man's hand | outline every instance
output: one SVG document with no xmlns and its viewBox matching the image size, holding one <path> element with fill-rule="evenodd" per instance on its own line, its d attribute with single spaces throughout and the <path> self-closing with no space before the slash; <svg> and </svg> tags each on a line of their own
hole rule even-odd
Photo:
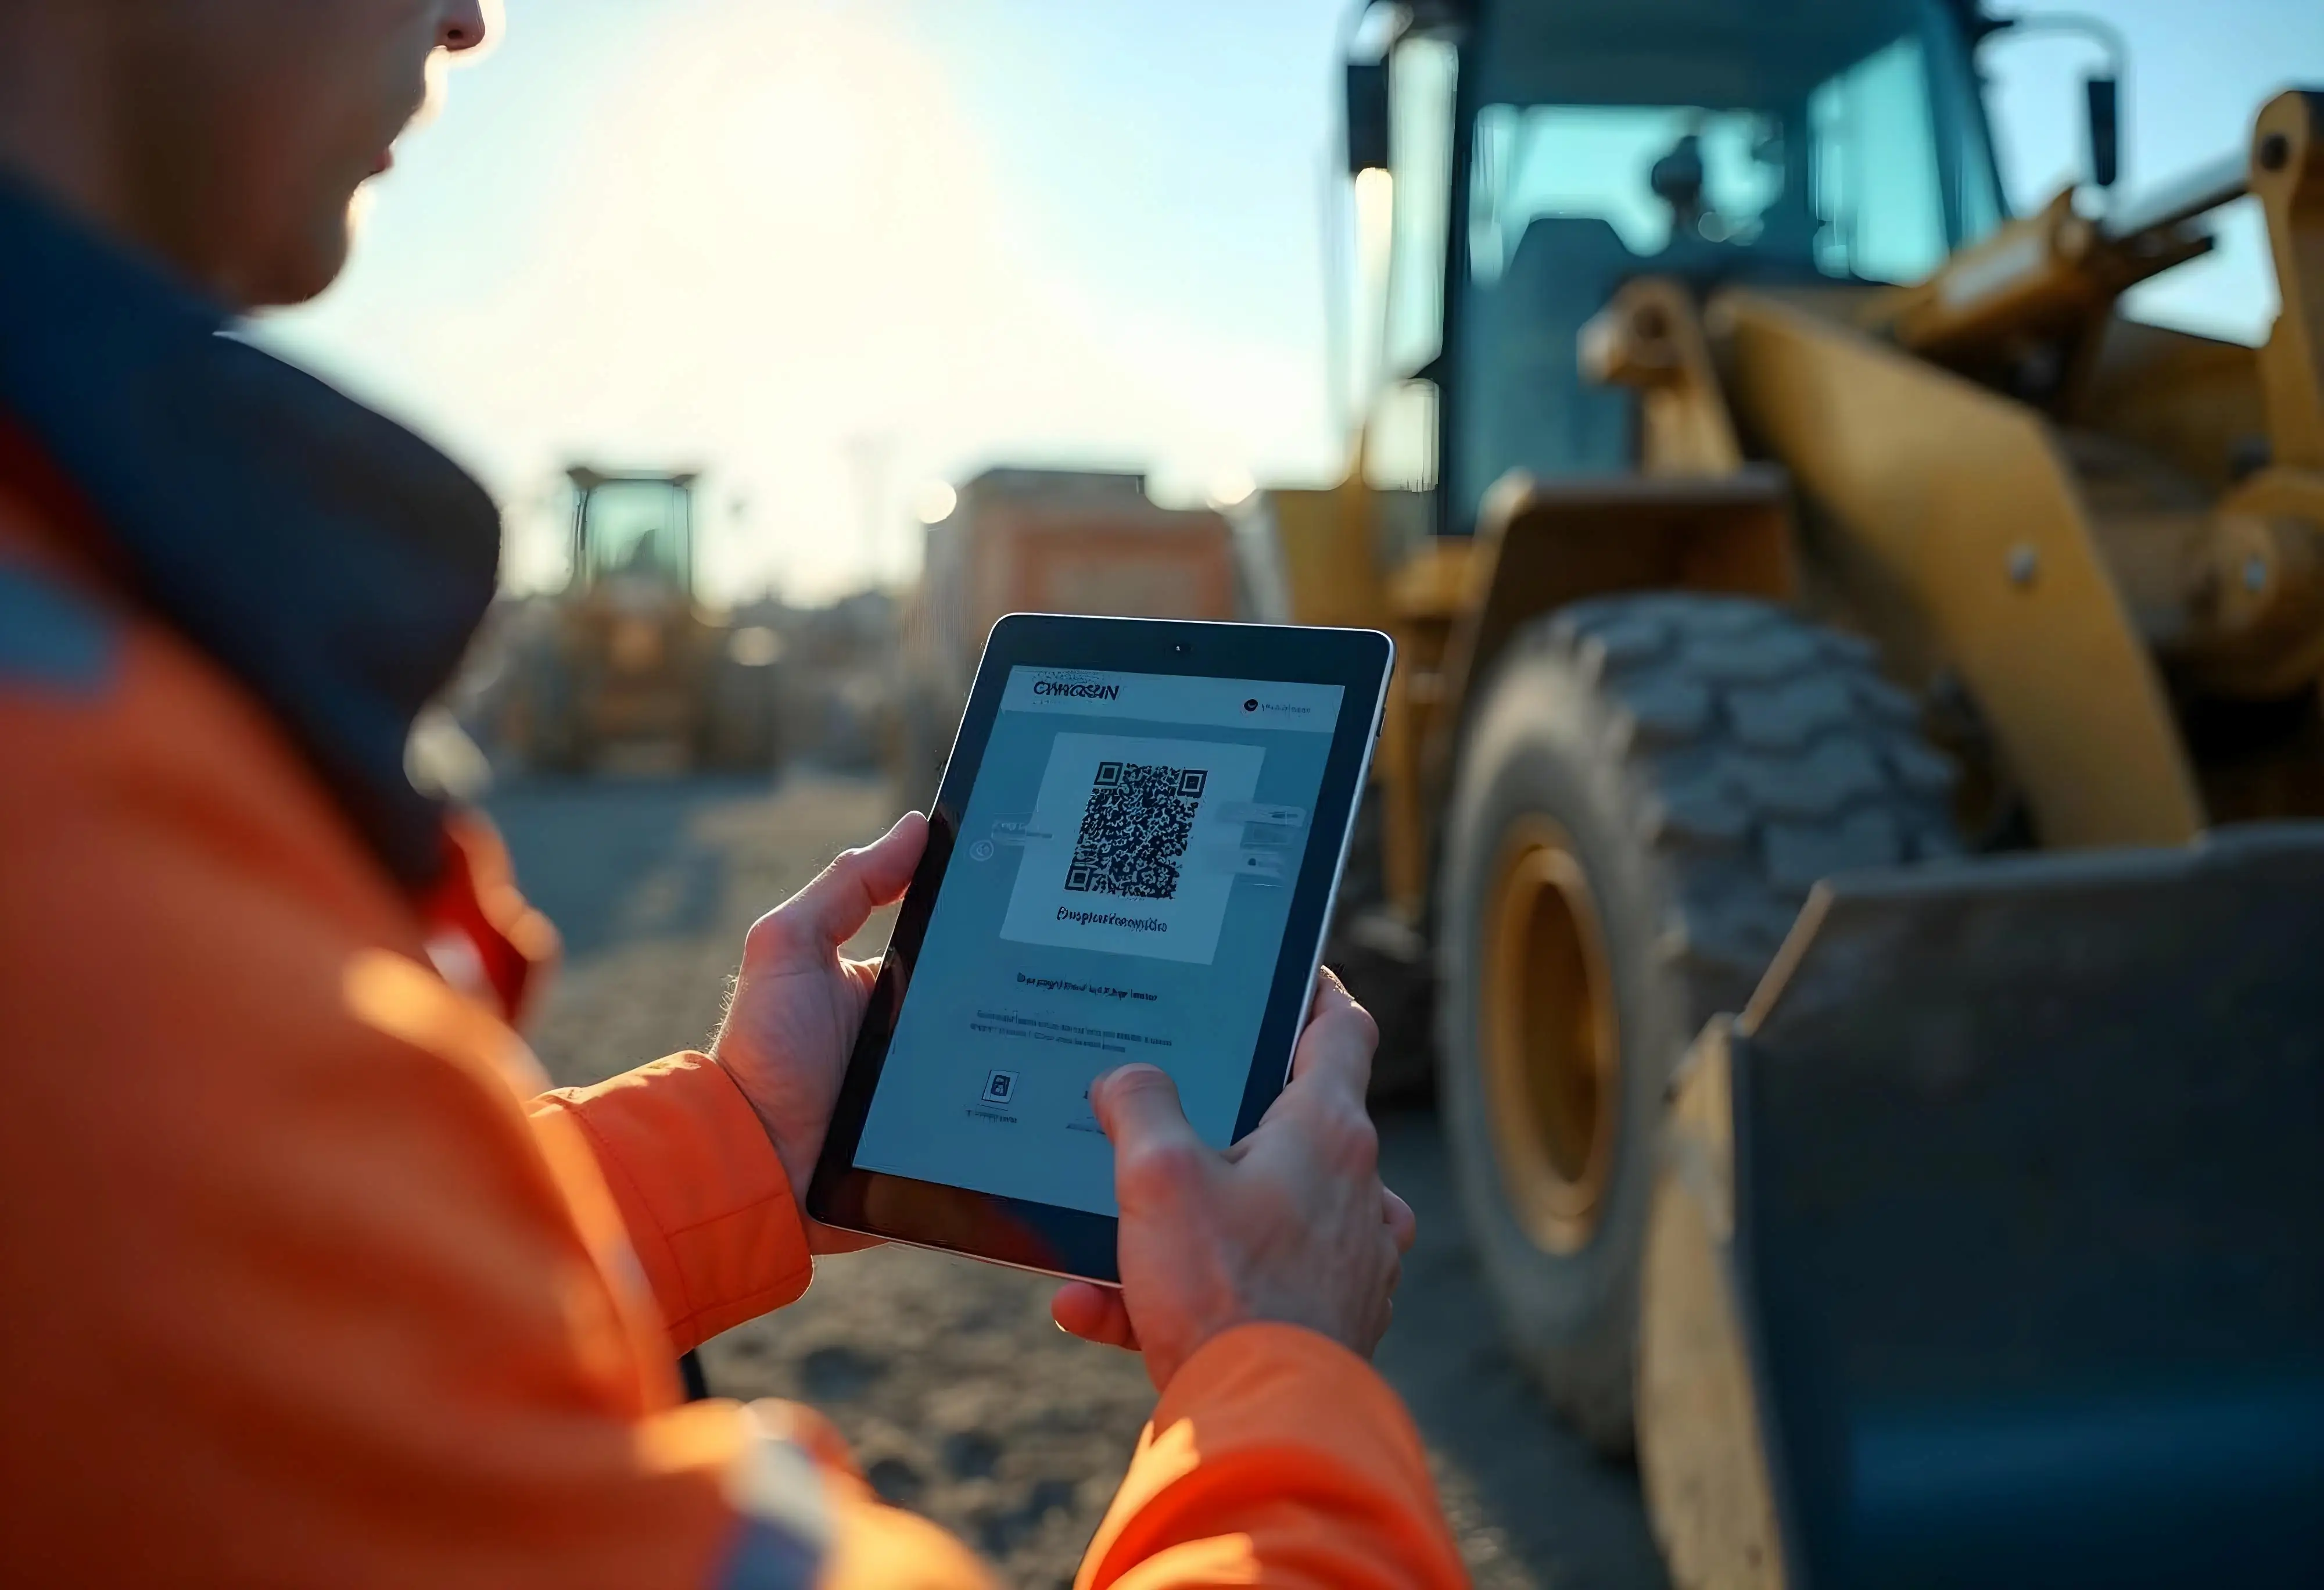
<svg viewBox="0 0 2324 1590">
<path fill-rule="evenodd" d="M 1321 976 L 1312 1018 L 1296 1049 L 1293 1078 L 1251 1134 L 1221 1154 L 1202 1142 L 1185 1120 L 1171 1079 L 1153 1066 L 1130 1065 L 1105 1075 L 1092 1089 L 1093 1108 L 1115 1147 L 1120 1291 L 1076 1281 L 1060 1290 L 1052 1308 L 1059 1326 L 1080 1336 L 1141 1351 L 1158 1390 L 1204 1342 L 1239 1324 L 1268 1320 L 1309 1327 L 1368 1357 L 1388 1326 L 1401 1260 L 1416 1232 L 1411 1209 L 1378 1179 L 1376 1134 L 1363 1103 L 1378 1030 L 1327 969 Z"/>
<path fill-rule="evenodd" d="M 804 1195 L 830 1121 L 841 1081 L 876 975 L 878 963 L 846 959 L 838 952 L 877 909 L 901 897 L 925 847 L 927 827 L 922 815 L 910 812 L 871 846 L 844 853 L 788 901 L 758 920 L 748 932 L 732 1000 L 711 1052 L 742 1089 L 767 1130 L 804 1214 Z M 872 1241 L 806 1222 L 811 1251 L 830 1253 L 871 1245 Z"/>
</svg>

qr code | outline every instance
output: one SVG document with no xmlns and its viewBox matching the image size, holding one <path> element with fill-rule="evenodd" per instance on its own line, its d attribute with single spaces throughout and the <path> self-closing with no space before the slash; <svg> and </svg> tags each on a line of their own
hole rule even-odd
<svg viewBox="0 0 2324 1590">
<path fill-rule="evenodd" d="M 1195 812 L 1207 780 L 1207 771 L 1104 761 L 1097 768 L 1089 801 L 1068 867 L 1066 890 L 1156 900 L 1174 899 Z"/>
</svg>

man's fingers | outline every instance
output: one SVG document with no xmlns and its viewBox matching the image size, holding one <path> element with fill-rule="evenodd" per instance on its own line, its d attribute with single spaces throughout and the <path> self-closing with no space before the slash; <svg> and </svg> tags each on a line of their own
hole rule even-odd
<svg viewBox="0 0 2324 1590">
<path fill-rule="evenodd" d="M 805 1222 L 810 1252 L 819 1256 L 843 1254 L 865 1251 L 884 1244 L 884 1239 L 877 1236 L 846 1231 L 810 1220 Z"/>
<path fill-rule="evenodd" d="M 1062 1330 L 1083 1339 L 1130 1351 L 1139 1350 L 1139 1340 L 1118 1290 L 1075 1280 L 1060 1288 L 1053 1300 L 1053 1318 Z"/>
<path fill-rule="evenodd" d="M 1093 1114 L 1120 1154 L 1138 1148 L 1182 1141 L 1200 1143 L 1185 1116 L 1175 1082 L 1160 1068 L 1139 1063 L 1123 1066 L 1095 1079 L 1090 1095 Z"/>
<path fill-rule="evenodd" d="M 1368 1086 L 1373 1053 L 1378 1042 L 1378 1029 L 1369 1012 L 1352 998 L 1328 967 L 1320 970 L 1312 1015 L 1295 1051 L 1292 1073 L 1295 1083 L 1314 1079 L 1361 1099 Z"/>
<path fill-rule="evenodd" d="M 1182 1183 L 1217 1158 L 1185 1120 L 1175 1082 L 1157 1067 L 1141 1063 L 1122 1067 L 1096 1079 L 1091 1093 L 1092 1110 L 1115 1149 L 1117 1193 L 1124 1206 L 1149 1206 L 1178 1191 Z"/>
<path fill-rule="evenodd" d="M 1335 971 L 1327 965 L 1318 966 L 1314 994 L 1311 1001 L 1310 1018 L 1322 1014 L 1325 1010 L 1356 1003 Z"/>
<path fill-rule="evenodd" d="M 1392 1190 L 1382 1186 L 1383 1214 L 1398 1253 L 1408 1253 L 1416 1239 L 1416 1217 L 1407 1202 Z"/>
<path fill-rule="evenodd" d="M 927 843 L 927 827 L 925 816 L 908 812 L 881 838 L 861 849 L 844 852 L 766 920 L 778 924 L 794 941 L 822 947 L 837 947 L 861 929 L 873 911 L 898 899 L 907 888 Z"/>
</svg>

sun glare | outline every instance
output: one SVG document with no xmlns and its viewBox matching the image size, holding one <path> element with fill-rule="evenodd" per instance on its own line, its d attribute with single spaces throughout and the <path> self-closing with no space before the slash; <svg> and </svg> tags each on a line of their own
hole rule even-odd
<svg viewBox="0 0 2324 1590">
<path fill-rule="evenodd" d="M 930 525 L 940 523 L 951 516 L 957 505 L 957 493 L 948 483 L 938 480 L 925 483 L 916 495 L 915 513 L 921 523 Z"/>
<path fill-rule="evenodd" d="M 910 578 L 921 538 L 903 532 L 935 504 L 919 483 L 963 479 L 991 463 L 1130 460 L 1175 501 L 1204 501 L 1225 461 L 1278 457 L 1302 437 L 1313 378 L 1296 348 L 1217 332 L 1186 310 L 1092 277 L 993 151 L 1007 114 L 901 8 L 789 0 L 689 0 L 677 26 L 611 4 L 519 14 L 515 37 L 484 72 L 459 71 L 443 116 L 400 147 L 347 280 L 303 320 L 295 346 L 355 373 L 469 463 L 512 508 L 505 577 L 520 588 L 561 578 L 567 531 L 555 509 L 563 463 L 582 457 L 643 468 L 706 461 L 717 490 L 750 495 L 750 520 L 705 522 L 697 552 L 706 589 L 731 600 L 772 586 L 802 601 Z M 851 465 L 872 438 L 885 439 L 879 470 Z"/>
</svg>

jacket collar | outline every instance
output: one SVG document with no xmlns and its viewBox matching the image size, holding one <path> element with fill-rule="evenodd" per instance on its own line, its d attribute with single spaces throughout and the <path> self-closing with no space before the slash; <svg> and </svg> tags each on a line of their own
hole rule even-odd
<svg viewBox="0 0 2324 1590">
<path fill-rule="evenodd" d="M 492 500 L 460 468 L 408 431 L 237 337 L 226 312 L 0 173 L 0 414 L 14 419 L 85 499 L 108 545 L 92 550 L 125 575 L 136 596 L 262 699 L 298 744 L 380 859 L 408 890 L 427 886 L 443 865 L 442 813 L 404 775 L 404 744 L 418 710 L 448 681 L 494 590 L 501 525 Z"/>
</svg>

